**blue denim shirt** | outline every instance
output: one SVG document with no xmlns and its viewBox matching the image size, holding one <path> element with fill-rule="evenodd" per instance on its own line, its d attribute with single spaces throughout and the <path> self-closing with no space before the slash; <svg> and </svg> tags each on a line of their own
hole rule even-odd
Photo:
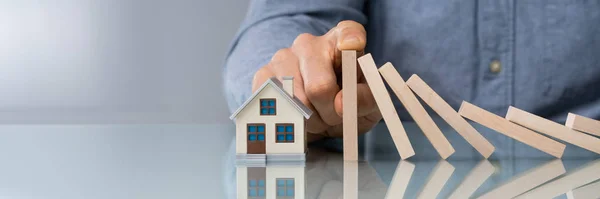
<svg viewBox="0 0 600 199">
<path fill-rule="evenodd" d="M 416 73 L 457 110 L 463 99 L 501 116 L 505 115 L 509 104 L 564 124 L 567 113 L 572 112 L 600 120 L 600 1 L 594 0 L 565 1 L 561 0 L 496 1 L 455 0 L 443 1 L 421 0 L 417 1 L 397 0 L 302 0 L 256 0 L 251 2 L 247 16 L 234 41 L 224 69 L 225 91 L 230 110 L 235 110 L 251 93 L 251 83 L 254 72 L 267 63 L 278 49 L 289 47 L 297 35 L 305 32 L 320 36 L 342 20 L 355 20 L 367 28 L 367 52 L 372 54 L 377 64 L 392 62 L 405 79 Z M 411 119 L 397 99 L 393 98 L 401 118 Z M 499 63 L 501 70 L 495 72 L 490 68 L 493 62 Z"/>
</svg>

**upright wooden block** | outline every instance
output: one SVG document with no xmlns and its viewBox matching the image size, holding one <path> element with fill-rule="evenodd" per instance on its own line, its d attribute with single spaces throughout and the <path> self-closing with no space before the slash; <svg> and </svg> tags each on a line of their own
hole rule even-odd
<svg viewBox="0 0 600 199">
<path fill-rule="evenodd" d="M 460 199 L 471 198 L 471 196 L 491 175 L 495 172 L 495 168 L 486 158 L 478 163 L 464 179 L 448 198 L 451 199 Z"/>
<path fill-rule="evenodd" d="M 430 107 L 453 128 L 486 159 L 495 151 L 495 147 L 462 117 L 428 85 L 417 75 L 412 75 L 407 81 L 406 83 L 414 93 L 415 93 Z"/>
<path fill-rule="evenodd" d="M 392 180 L 387 191 L 385 198 L 387 199 L 391 199 L 404 198 L 405 193 L 413 173 L 415 169 L 415 165 L 407 161 L 403 160 L 398 164 L 396 169 Z"/>
<path fill-rule="evenodd" d="M 555 178 L 565 173 L 566 171 L 560 159 L 556 159 L 548 163 L 525 172 L 519 176 L 514 178 L 510 180 L 506 183 L 482 195 L 477 199 L 504 198 L 513 198 L 522 194 L 530 190 Z"/>
<path fill-rule="evenodd" d="M 516 124 L 512 123 L 505 119 L 467 102 L 463 101 L 458 113 L 464 117 L 496 131 L 521 142 L 533 147 L 558 158 L 561 158 L 566 147 L 565 145 L 520 126 Z"/>
<path fill-rule="evenodd" d="M 542 186 L 536 188 L 518 197 L 519 198 L 554 198 L 570 191 L 574 189 L 595 181 L 600 179 L 600 160 L 596 160 L 582 168 L 575 170 L 577 171 L 570 172 L 566 175 L 558 179 L 551 182 L 547 183 Z"/>
<path fill-rule="evenodd" d="M 344 160 L 358 160 L 358 141 L 357 118 L 358 120 L 357 111 L 357 82 L 356 51 L 342 51 L 342 85 L 343 107 L 343 154 Z"/>
<path fill-rule="evenodd" d="M 359 64 L 376 102 L 386 124 L 397 149 L 402 159 L 406 159 L 414 155 L 415 153 L 397 113 L 390 96 L 386 89 L 382 79 L 378 72 L 375 62 L 370 54 L 366 54 L 358 59 Z"/>
<path fill-rule="evenodd" d="M 575 114 L 571 113 L 569 113 L 565 124 L 566 126 L 576 130 L 580 131 L 597 136 L 600 136 L 600 121 L 589 118 Z"/>
<path fill-rule="evenodd" d="M 510 106 L 507 113 L 505 118 L 510 121 L 518 124 L 538 132 L 554 137 L 577 146 L 591 151 L 600 154 L 600 139 L 571 129 L 567 127 L 536 115 L 527 112 L 517 108 Z"/>
<path fill-rule="evenodd" d="M 440 154 L 441 158 L 446 159 L 455 152 L 455 150 L 423 107 L 406 84 L 403 79 L 391 63 L 388 62 L 381 67 L 379 71 L 383 77 L 409 113 L 436 150 Z"/>
<path fill-rule="evenodd" d="M 445 185 L 448 180 L 449 180 L 455 169 L 451 164 L 444 160 L 441 160 L 435 167 L 428 178 L 428 180 L 419 194 L 416 198 L 421 199 L 438 198 L 437 197 Z"/>
</svg>

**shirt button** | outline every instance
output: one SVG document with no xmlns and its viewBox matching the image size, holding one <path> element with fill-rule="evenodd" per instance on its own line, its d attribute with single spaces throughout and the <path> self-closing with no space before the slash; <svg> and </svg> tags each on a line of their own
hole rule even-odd
<svg viewBox="0 0 600 199">
<path fill-rule="evenodd" d="M 490 64 L 490 70 L 491 72 L 496 74 L 500 72 L 501 72 L 502 68 L 500 61 L 496 60 L 493 60 Z"/>
</svg>

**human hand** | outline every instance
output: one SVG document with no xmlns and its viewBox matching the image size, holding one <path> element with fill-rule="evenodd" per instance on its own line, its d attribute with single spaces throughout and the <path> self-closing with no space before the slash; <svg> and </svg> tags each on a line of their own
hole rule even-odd
<svg viewBox="0 0 600 199">
<path fill-rule="evenodd" d="M 300 35 L 296 38 L 291 47 L 282 49 L 276 52 L 270 62 L 256 72 L 252 84 L 253 92 L 257 90 L 266 80 L 274 76 L 280 78 L 284 76 L 294 76 L 294 95 L 314 112 L 307 122 L 308 142 L 325 137 L 342 137 L 342 92 L 340 87 L 341 83 L 341 50 L 355 50 L 361 55 L 366 45 L 366 31 L 362 25 L 353 21 L 342 21 L 324 35 L 316 36 L 306 33 Z M 380 121 L 382 117 L 361 71 L 358 68 L 357 97 L 358 130 L 359 134 L 365 133 Z"/>
</svg>

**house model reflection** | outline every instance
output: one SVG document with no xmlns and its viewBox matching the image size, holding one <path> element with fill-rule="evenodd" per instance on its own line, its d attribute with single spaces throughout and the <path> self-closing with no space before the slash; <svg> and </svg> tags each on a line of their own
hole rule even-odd
<svg viewBox="0 0 600 199">
<path fill-rule="evenodd" d="M 237 178 L 237 199 L 305 199 L 305 169 L 304 165 L 274 165 L 270 164 L 265 167 L 259 167 L 237 166 L 236 172 Z"/>
</svg>

